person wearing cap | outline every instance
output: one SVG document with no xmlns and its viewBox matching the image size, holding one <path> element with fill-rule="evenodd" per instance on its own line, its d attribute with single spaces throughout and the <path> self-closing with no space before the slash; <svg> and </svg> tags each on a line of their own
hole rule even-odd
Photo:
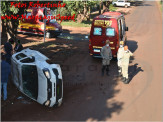
<svg viewBox="0 0 163 122">
<path fill-rule="evenodd" d="M 132 54 L 131 52 L 128 48 L 128 46 L 124 46 L 124 53 L 122 59 L 122 71 L 123 81 L 125 84 L 129 83 L 128 72 L 128 68 L 129 64 L 130 56 L 133 56 L 133 52 Z"/>
<path fill-rule="evenodd" d="M 22 49 L 23 51 L 23 47 L 20 41 L 21 40 L 17 40 L 17 42 L 14 48 L 14 50 L 16 53 L 21 51 Z"/>
<path fill-rule="evenodd" d="M 119 74 L 117 75 L 122 76 L 122 59 L 124 52 L 124 45 L 123 47 L 124 42 L 122 41 L 120 41 L 120 46 L 117 53 L 117 58 L 118 72 Z"/>
<path fill-rule="evenodd" d="M 106 45 L 102 47 L 100 54 L 101 54 L 102 58 L 102 77 L 104 74 L 105 69 L 106 69 L 106 73 L 109 77 L 109 69 L 110 61 L 112 58 L 112 54 L 111 49 L 109 45 L 110 41 L 109 43 L 109 40 L 106 40 Z"/>
<path fill-rule="evenodd" d="M 6 100 L 7 98 L 7 88 L 8 78 L 11 71 L 10 65 L 5 61 L 5 56 L 2 52 L 1 55 L 1 92 L 3 87 L 3 100 Z"/>
</svg>

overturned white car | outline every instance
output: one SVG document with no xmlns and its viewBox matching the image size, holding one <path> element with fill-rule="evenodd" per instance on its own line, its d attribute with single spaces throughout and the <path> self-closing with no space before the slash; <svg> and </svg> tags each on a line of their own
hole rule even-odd
<svg viewBox="0 0 163 122">
<path fill-rule="evenodd" d="M 12 65 L 12 78 L 14 83 L 20 91 L 26 95 L 27 96 L 41 104 L 45 105 L 46 106 L 53 107 L 54 105 L 59 106 L 61 105 L 63 97 L 63 85 L 62 74 L 61 69 L 59 64 L 50 64 L 46 62 L 48 59 L 48 58 L 39 52 L 34 50 L 26 49 L 22 50 L 22 51 L 12 55 L 11 61 Z"/>
</svg>

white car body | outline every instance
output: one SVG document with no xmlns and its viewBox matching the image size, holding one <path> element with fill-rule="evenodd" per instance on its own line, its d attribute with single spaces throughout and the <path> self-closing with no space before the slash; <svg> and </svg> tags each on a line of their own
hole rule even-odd
<svg viewBox="0 0 163 122">
<path fill-rule="evenodd" d="M 60 106 L 62 102 L 63 96 L 63 85 L 62 74 L 61 69 L 59 64 L 49 64 L 45 61 L 49 59 L 48 58 L 39 52 L 34 50 L 26 49 L 25 49 L 20 52 L 13 54 L 11 60 L 12 72 L 11 70 L 12 78 L 14 83 L 20 91 L 32 99 L 43 105 L 47 106 L 52 107 L 55 105 Z"/>
<path fill-rule="evenodd" d="M 112 4 L 115 6 L 122 6 L 126 7 L 130 6 L 130 3 L 129 2 L 125 2 L 125 0 L 119 0 L 114 2 L 113 0 Z"/>
</svg>

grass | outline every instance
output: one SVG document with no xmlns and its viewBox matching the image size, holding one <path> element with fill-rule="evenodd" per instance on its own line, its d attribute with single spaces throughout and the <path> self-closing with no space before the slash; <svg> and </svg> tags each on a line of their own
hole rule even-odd
<svg viewBox="0 0 163 122">
<path fill-rule="evenodd" d="M 114 5 L 110 4 L 109 9 L 111 11 L 115 11 L 119 8 L 112 6 Z"/>
<path fill-rule="evenodd" d="M 83 21 L 82 23 L 78 23 L 73 21 L 62 21 L 61 24 L 62 26 L 66 26 L 77 27 L 91 27 L 91 23 L 93 22 L 89 21 L 91 22 L 87 21 Z"/>
</svg>

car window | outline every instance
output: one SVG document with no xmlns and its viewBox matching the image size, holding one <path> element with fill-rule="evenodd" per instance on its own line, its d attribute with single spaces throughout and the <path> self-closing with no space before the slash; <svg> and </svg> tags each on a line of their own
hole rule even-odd
<svg viewBox="0 0 163 122">
<path fill-rule="evenodd" d="M 32 55 L 32 57 L 28 57 L 24 59 L 23 59 L 19 62 L 26 63 L 31 63 L 35 61 L 35 59 Z"/>
<path fill-rule="evenodd" d="M 93 35 L 102 35 L 102 28 L 98 27 L 95 27 L 93 33 Z"/>
<path fill-rule="evenodd" d="M 106 36 L 115 36 L 115 29 L 113 28 L 106 28 Z"/>
<path fill-rule="evenodd" d="M 27 57 L 25 54 L 21 53 L 17 55 L 16 54 L 16 58 L 17 60 Z"/>
<path fill-rule="evenodd" d="M 37 67 L 34 65 L 23 65 L 22 68 L 22 80 L 24 93 L 30 97 L 36 100 L 37 100 L 38 94 L 38 78 Z"/>
</svg>

